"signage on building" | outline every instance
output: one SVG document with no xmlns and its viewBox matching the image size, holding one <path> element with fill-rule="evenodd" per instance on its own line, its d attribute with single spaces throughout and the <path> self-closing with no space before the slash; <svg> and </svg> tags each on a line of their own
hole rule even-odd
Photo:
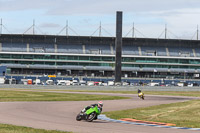
<svg viewBox="0 0 200 133">
<path fill-rule="evenodd" d="M 56 77 L 56 75 L 48 75 L 48 77 Z"/>
</svg>

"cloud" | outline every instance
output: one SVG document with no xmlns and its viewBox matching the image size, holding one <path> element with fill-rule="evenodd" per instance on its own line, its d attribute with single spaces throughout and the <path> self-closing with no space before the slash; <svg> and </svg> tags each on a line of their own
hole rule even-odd
<svg viewBox="0 0 200 133">
<path fill-rule="evenodd" d="M 113 14 L 117 11 L 120 10 L 124 12 L 125 13 L 130 13 L 135 14 L 140 13 L 157 12 L 165 10 L 166 11 L 181 9 L 190 8 L 199 8 L 200 2 L 200 1 L 194 0 L 189 0 L 191 1 L 185 0 L 171 0 L 167 1 L 153 0 L 139 0 L 141 1 L 135 0 L 127 0 L 123 1 L 119 0 L 103 0 L 99 1 L 89 0 L 73 0 L 75 1 L 70 1 L 66 2 L 58 7 L 56 7 L 47 11 L 48 16 L 49 15 L 87 15 L 104 15 Z"/>
<path fill-rule="evenodd" d="M 0 0 L 0 11 L 16 11 L 27 10 L 31 10 L 44 9 L 51 10 L 51 7 L 58 6 L 59 6 L 59 1 L 64 1 L 62 0 L 55 0 L 57 1 L 49 0 Z"/>
<path fill-rule="evenodd" d="M 124 0 L 126 1 L 118 0 L 99 0 L 101 1 L 95 0 L 97 1 L 91 0 L 55 0 L 57 1 L 49 0 L 0 0 L 0 11 L 12 11 L 25 10 L 29 10 L 46 9 L 46 14 L 49 15 L 78 15 L 82 14 L 87 15 L 108 14 L 112 14 L 119 10 L 123 11 L 127 13 L 137 13 L 154 11 L 171 10 L 189 8 L 199 8 L 200 2 L 199 0 L 170 0 L 166 1 L 154 0 Z"/>
<path fill-rule="evenodd" d="M 55 33 L 64 25 L 66 20 L 69 20 L 69 27 L 76 28 L 81 31 L 81 35 L 91 34 L 98 28 L 100 20 L 102 22 L 102 26 L 111 33 L 115 35 L 115 13 L 119 10 L 123 11 L 123 24 L 124 33 L 127 33 L 132 27 L 132 23 L 134 22 L 137 28 L 144 34 L 148 37 L 154 36 L 155 37 L 159 36 L 163 30 L 166 23 L 169 30 L 170 28 L 173 33 L 186 36 L 185 31 L 188 31 L 188 36 L 195 30 L 196 26 L 200 20 L 199 16 L 200 14 L 200 0 L 170 0 L 166 1 L 156 0 L 114 0 L 51 0 L 0 0 L 0 18 L 3 18 L 4 22 L 14 27 L 22 27 L 22 29 L 32 21 L 32 19 L 36 19 L 39 24 L 38 28 L 39 27 L 46 30 L 50 33 L 54 32 Z"/>
</svg>

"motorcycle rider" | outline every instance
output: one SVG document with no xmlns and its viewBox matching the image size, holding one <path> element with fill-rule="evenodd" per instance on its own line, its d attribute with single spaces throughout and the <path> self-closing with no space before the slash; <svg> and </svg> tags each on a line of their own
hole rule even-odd
<svg viewBox="0 0 200 133">
<path fill-rule="evenodd" d="M 144 94 L 139 88 L 138 91 L 138 97 L 144 96 Z"/>
<path fill-rule="evenodd" d="M 86 106 L 81 112 L 85 112 L 89 109 L 93 107 L 97 106 L 101 113 L 102 111 L 103 103 L 104 102 L 100 101 L 99 102 L 95 104 L 91 104 L 90 106 Z"/>
<path fill-rule="evenodd" d="M 139 88 L 138 90 L 138 94 L 142 92 Z"/>
</svg>

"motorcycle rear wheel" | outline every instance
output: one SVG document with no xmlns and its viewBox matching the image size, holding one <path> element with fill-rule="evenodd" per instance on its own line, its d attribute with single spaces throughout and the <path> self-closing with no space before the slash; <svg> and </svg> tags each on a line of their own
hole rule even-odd
<svg viewBox="0 0 200 133">
<path fill-rule="evenodd" d="M 82 119 L 79 113 L 76 117 L 77 122 L 78 121 L 81 121 Z"/>
<path fill-rule="evenodd" d="M 144 100 L 144 96 L 142 96 L 143 101 Z"/>
</svg>

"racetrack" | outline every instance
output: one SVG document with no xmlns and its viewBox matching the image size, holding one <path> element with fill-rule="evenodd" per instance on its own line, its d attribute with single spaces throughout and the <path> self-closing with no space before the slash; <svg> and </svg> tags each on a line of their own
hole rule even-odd
<svg viewBox="0 0 200 133">
<path fill-rule="evenodd" d="M 99 120 L 93 122 L 77 121 L 75 119 L 76 115 L 87 105 L 97 102 L 98 101 L 65 101 L 61 102 L 0 102 L 0 123 L 3 123 L 23 126 L 46 129 L 57 130 L 69 131 L 81 133 L 93 133 L 91 132 L 100 133 L 149 133 L 161 132 L 164 133 L 197 133 L 197 131 L 178 129 L 162 128 L 146 126 L 138 125 L 134 125 L 118 123 L 110 122 Z M 146 95 L 145 100 L 139 99 L 136 95 L 128 94 L 112 94 L 108 93 L 105 95 L 131 96 L 132 99 L 104 101 L 103 112 L 108 111 L 128 109 L 141 107 L 145 107 L 155 105 L 179 102 L 190 100 L 195 98 L 188 97 L 170 96 L 154 96 Z M 92 94 L 106 94 L 104 93 L 89 93 Z M 69 93 L 67 92 L 59 92 L 60 93 Z M 79 91 L 75 93 L 80 93 Z"/>
</svg>

